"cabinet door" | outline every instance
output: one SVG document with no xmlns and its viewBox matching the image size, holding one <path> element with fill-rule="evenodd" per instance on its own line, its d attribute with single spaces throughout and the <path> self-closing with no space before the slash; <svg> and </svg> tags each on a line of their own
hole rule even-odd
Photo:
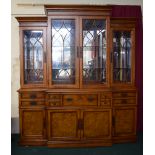
<svg viewBox="0 0 155 155">
<path fill-rule="evenodd" d="M 50 68 L 49 66 L 50 86 L 52 87 L 56 87 L 60 88 L 65 86 L 67 88 L 75 88 L 79 87 L 79 61 L 77 57 L 77 51 L 79 34 L 78 33 L 78 27 L 77 25 L 78 21 L 77 17 L 52 17 L 49 19 L 50 27 L 49 33 L 51 34 L 49 40 L 51 40 L 49 49 L 51 50 L 49 52 L 50 56 L 49 60 Z"/>
<path fill-rule="evenodd" d="M 61 110 L 48 110 L 48 140 L 78 140 L 80 137 L 80 133 L 78 129 L 78 122 L 79 114 L 78 110 L 69 110 L 63 109 Z"/>
<path fill-rule="evenodd" d="M 85 139 L 110 139 L 111 137 L 111 109 L 107 109 L 101 110 L 102 109 L 97 109 L 95 110 L 85 110 L 83 113 L 83 122 L 84 120 L 83 126 L 84 124 L 83 129 L 83 136 L 81 136 Z"/>
<path fill-rule="evenodd" d="M 105 17 L 97 17 L 93 16 L 95 17 L 81 17 L 81 34 L 80 43 L 82 48 L 80 50 L 80 55 L 82 55 L 80 68 L 81 76 L 81 83 L 82 87 L 89 87 L 104 86 L 108 84 L 108 61 L 107 57 L 109 52 L 107 34 L 108 36 L 108 26 L 109 28 L 108 21 L 109 19 Z"/>
<path fill-rule="evenodd" d="M 136 107 L 116 107 L 115 109 L 114 107 L 113 113 L 114 121 L 113 119 L 114 123 L 114 136 L 125 136 L 136 135 L 136 117 L 137 113 L 136 111 Z"/>
<path fill-rule="evenodd" d="M 111 32 L 112 36 L 112 58 L 112 84 L 115 85 L 134 85 L 134 72 L 135 68 L 134 47 L 135 49 L 134 40 L 134 29 L 129 28 L 125 28 L 121 27 L 123 28 L 113 28 Z"/>
<path fill-rule="evenodd" d="M 31 27 L 33 28 L 27 27 L 24 27 L 20 28 L 20 37 L 22 41 L 21 46 L 21 81 L 22 87 L 38 86 L 41 87 L 45 86 L 46 82 L 46 28 L 38 27 Z"/>
<path fill-rule="evenodd" d="M 44 138 L 45 136 L 45 114 L 44 110 L 40 109 L 20 109 L 20 115 L 21 137 L 24 138 L 37 139 Z"/>
</svg>

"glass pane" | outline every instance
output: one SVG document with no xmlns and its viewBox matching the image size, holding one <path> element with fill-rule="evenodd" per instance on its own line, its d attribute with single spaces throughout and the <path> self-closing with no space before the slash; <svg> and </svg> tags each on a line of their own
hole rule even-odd
<svg viewBox="0 0 155 155">
<path fill-rule="evenodd" d="M 52 46 L 52 83 L 55 84 L 74 84 L 75 82 L 75 20 L 52 20 L 51 22 L 52 40 L 51 38 L 52 42 L 51 44 Z"/>
<path fill-rule="evenodd" d="M 25 30 L 23 31 L 24 37 L 24 82 L 25 84 L 32 83 L 42 83 L 43 81 L 43 31 Z"/>
<path fill-rule="evenodd" d="M 128 31 L 114 31 L 113 34 L 113 81 L 116 82 L 130 82 L 131 80 L 131 33 Z"/>
<path fill-rule="evenodd" d="M 106 20 L 104 19 L 86 19 L 84 20 L 83 21 L 83 82 L 84 84 L 97 83 L 105 83 L 106 81 Z"/>
</svg>

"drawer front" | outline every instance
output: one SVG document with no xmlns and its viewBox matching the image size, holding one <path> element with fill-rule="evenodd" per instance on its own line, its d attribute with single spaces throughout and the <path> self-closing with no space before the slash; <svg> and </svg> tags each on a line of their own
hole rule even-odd
<svg viewBox="0 0 155 155">
<path fill-rule="evenodd" d="M 103 98 L 100 102 L 100 105 L 103 106 L 111 106 L 111 99 L 107 99 L 103 100 Z"/>
<path fill-rule="evenodd" d="M 84 105 L 86 106 L 90 106 L 94 105 L 94 106 L 98 104 L 98 95 L 96 94 L 83 94 L 85 95 L 80 94 L 76 95 L 72 94 L 66 95 L 68 94 L 64 95 L 63 96 L 63 105 L 68 106 L 72 106 L 72 105 L 76 106 L 80 106 Z"/>
<path fill-rule="evenodd" d="M 60 106 L 62 102 L 62 95 L 54 94 L 48 94 L 48 105 L 51 106 Z"/>
<path fill-rule="evenodd" d="M 101 99 L 111 99 L 112 97 L 112 93 L 102 93 L 101 95 Z"/>
<path fill-rule="evenodd" d="M 113 104 L 116 105 L 120 105 L 118 104 L 123 105 L 129 104 L 136 105 L 136 99 L 134 98 L 132 99 L 113 99 Z"/>
<path fill-rule="evenodd" d="M 22 93 L 21 96 L 22 99 L 44 99 L 45 95 L 46 94 L 42 93 L 38 92 L 40 93 L 36 92 L 34 93 Z"/>
<path fill-rule="evenodd" d="M 114 93 L 113 94 L 113 98 L 121 98 L 132 97 L 136 97 L 136 92 L 116 92 Z"/>
<path fill-rule="evenodd" d="M 28 101 L 23 101 L 22 103 L 21 101 L 21 106 L 43 106 L 44 104 L 44 102 L 35 101 L 31 101 L 27 102 Z"/>
<path fill-rule="evenodd" d="M 60 106 L 61 104 L 61 102 L 59 101 L 49 101 L 48 104 L 49 102 L 49 106 Z"/>
<path fill-rule="evenodd" d="M 55 94 L 48 94 L 48 99 L 53 100 L 61 100 L 61 95 Z"/>
</svg>

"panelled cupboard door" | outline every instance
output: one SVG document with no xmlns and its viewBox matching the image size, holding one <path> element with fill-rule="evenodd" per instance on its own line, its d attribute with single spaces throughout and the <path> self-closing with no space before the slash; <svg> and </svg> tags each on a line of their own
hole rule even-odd
<svg viewBox="0 0 155 155">
<path fill-rule="evenodd" d="M 83 136 L 81 136 L 85 139 L 110 139 L 111 137 L 111 109 L 95 109 L 93 110 L 84 110 L 83 113 Z"/>
<path fill-rule="evenodd" d="M 125 136 L 136 135 L 136 122 L 137 108 L 135 107 L 115 107 L 113 110 L 114 128 L 113 135 L 116 136 Z"/>
<path fill-rule="evenodd" d="M 21 133 L 21 137 L 36 139 L 44 138 L 45 136 L 45 111 L 42 109 L 20 109 L 20 119 Z"/>
<path fill-rule="evenodd" d="M 76 140 L 80 139 L 80 130 L 79 132 L 78 127 L 79 111 L 77 110 L 68 110 L 62 109 L 64 110 L 48 110 L 48 140 Z"/>
<path fill-rule="evenodd" d="M 109 83 L 109 79 L 108 75 L 109 71 L 109 64 L 108 66 L 109 61 L 108 57 L 109 57 L 109 30 L 109 18 L 105 16 L 93 16 L 89 17 L 87 16 L 83 16 L 81 17 L 80 18 L 80 35 L 81 33 L 80 40 L 80 71 L 81 87 L 92 87 L 103 87 L 108 85 Z"/>
<path fill-rule="evenodd" d="M 31 87 L 45 87 L 46 83 L 46 27 L 21 27 L 20 30 L 20 34 L 21 42 L 20 46 L 21 53 L 20 57 L 21 61 L 21 86 L 30 88 Z"/>
<path fill-rule="evenodd" d="M 48 60 L 49 64 L 49 81 L 50 87 L 59 88 L 79 88 L 79 62 L 78 55 L 79 39 L 79 35 L 78 18 L 73 16 L 69 17 L 63 16 L 55 16 L 57 17 L 51 16 L 53 17 L 49 17 L 48 24 L 49 25 L 48 32 L 48 42 L 49 56 Z"/>
</svg>

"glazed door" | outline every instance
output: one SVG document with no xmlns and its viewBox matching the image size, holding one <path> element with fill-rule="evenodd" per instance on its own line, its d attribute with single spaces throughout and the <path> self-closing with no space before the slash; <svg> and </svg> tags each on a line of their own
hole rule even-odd
<svg viewBox="0 0 155 155">
<path fill-rule="evenodd" d="M 79 110 L 74 110 L 68 109 L 70 110 L 65 109 L 59 110 L 54 109 L 52 110 L 48 110 L 48 140 L 79 140 L 80 138 L 80 130 L 78 130 Z"/>
<path fill-rule="evenodd" d="M 21 128 L 20 126 L 21 131 L 20 131 L 22 139 L 23 138 L 38 139 L 45 138 L 45 113 L 43 109 L 39 109 L 40 108 L 36 109 L 20 109 L 20 124 Z"/>
<path fill-rule="evenodd" d="M 50 54 L 49 62 L 50 66 L 49 67 L 49 74 L 50 80 L 49 78 L 50 87 L 59 88 L 65 87 L 66 88 L 78 88 L 79 86 L 79 60 L 77 56 L 77 51 L 79 44 L 78 22 L 78 18 L 76 17 L 64 17 L 56 16 L 58 17 L 53 17 L 49 18 L 49 42 L 50 40 L 49 46 L 50 44 L 49 51 L 49 56 Z"/>
<path fill-rule="evenodd" d="M 134 30 L 135 29 L 119 27 L 121 28 L 113 28 L 111 31 L 111 44 L 112 50 L 111 54 L 112 70 L 112 85 L 122 86 L 125 85 L 134 85 L 135 73 L 134 74 L 135 69 L 134 50 Z"/>
<path fill-rule="evenodd" d="M 113 110 L 113 123 L 114 127 L 113 134 L 115 136 L 125 136 L 136 135 L 136 117 L 137 113 L 136 111 L 136 107 L 115 107 Z"/>
<path fill-rule="evenodd" d="M 21 83 L 22 87 L 45 87 L 46 83 L 46 28 L 42 27 L 23 27 L 21 28 L 20 29 L 20 38 L 22 39 L 21 48 Z"/>
<path fill-rule="evenodd" d="M 109 57 L 108 53 L 109 48 L 108 47 L 108 42 L 109 27 L 108 23 L 109 18 L 107 17 L 101 17 L 96 16 L 92 17 L 81 17 L 80 23 L 81 21 L 80 28 L 81 32 L 80 41 L 80 47 L 81 45 L 80 52 L 80 66 L 81 66 L 80 70 L 81 76 L 80 74 L 81 80 L 81 87 L 94 87 L 107 86 L 109 82 L 108 81 L 108 57 Z"/>
<path fill-rule="evenodd" d="M 83 139 L 110 139 L 111 137 L 111 109 L 93 109 L 91 110 L 84 110 L 83 113 L 83 131 L 82 135 Z"/>
</svg>

